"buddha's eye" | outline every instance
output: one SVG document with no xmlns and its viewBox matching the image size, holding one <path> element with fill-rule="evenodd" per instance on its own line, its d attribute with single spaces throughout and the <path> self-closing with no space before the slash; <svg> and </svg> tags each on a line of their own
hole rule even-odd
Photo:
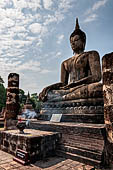
<svg viewBox="0 0 113 170">
<path fill-rule="evenodd" d="M 74 44 L 76 43 L 72 42 L 71 41 L 72 45 L 76 45 Z"/>
<path fill-rule="evenodd" d="M 74 42 L 79 40 L 80 38 L 80 36 L 78 35 L 76 35 L 70 39 L 72 40 L 70 41 Z"/>
</svg>

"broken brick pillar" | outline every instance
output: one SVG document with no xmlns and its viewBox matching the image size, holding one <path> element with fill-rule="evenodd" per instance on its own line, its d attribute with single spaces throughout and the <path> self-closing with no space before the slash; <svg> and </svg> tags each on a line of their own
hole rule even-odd
<svg viewBox="0 0 113 170">
<path fill-rule="evenodd" d="M 104 101 L 104 116 L 106 127 L 107 135 L 112 141 L 113 139 L 113 134 L 112 136 L 113 130 L 113 52 L 108 54 L 107 54 L 103 56 L 102 61 L 103 78 L 103 85 Z"/>
<path fill-rule="evenodd" d="M 19 75 L 15 73 L 10 73 L 8 77 L 8 85 L 7 92 L 6 107 L 5 118 L 5 122 L 4 129 L 11 129 L 12 126 L 14 126 L 15 122 L 16 119 L 18 114 L 19 114 L 19 107 L 20 109 L 19 100 Z"/>
</svg>

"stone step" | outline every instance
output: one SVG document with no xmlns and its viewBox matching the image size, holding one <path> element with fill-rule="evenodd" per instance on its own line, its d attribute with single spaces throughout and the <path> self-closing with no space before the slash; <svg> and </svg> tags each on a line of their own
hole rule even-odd
<svg viewBox="0 0 113 170">
<path fill-rule="evenodd" d="M 80 155 L 67 152 L 59 150 L 57 150 L 56 153 L 56 155 L 70 159 L 80 162 L 81 162 L 88 165 L 92 165 L 96 168 L 100 168 L 101 166 L 101 161 L 93 159 L 86 157 Z"/>
<path fill-rule="evenodd" d="M 69 140 L 72 142 L 65 141 L 67 142 L 63 142 L 61 143 L 72 147 L 76 147 L 81 149 L 86 150 L 93 152 L 97 152 L 98 153 L 102 152 L 102 151 L 104 148 L 104 143 L 102 140 L 102 145 L 97 145 L 96 141 L 93 145 L 93 143 L 92 140 L 90 144 L 90 140 L 85 143 L 85 141 L 83 142 L 84 141 L 81 142 L 80 140 L 74 143 L 75 142 L 71 141 L 71 139 Z M 78 139 L 75 138 L 74 140 L 76 141 Z"/>
<path fill-rule="evenodd" d="M 69 157 L 70 159 L 74 159 L 81 162 L 93 165 L 94 167 L 95 165 L 97 166 L 101 164 L 100 158 L 104 150 L 104 140 L 106 132 L 105 129 L 105 125 L 103 124 L 78 123 L 70 122 L 61 122 L 59 123 L 47 121 L 33 121 L 35 122 L 31 122 L 31 124 L 32 128 L 46 131 L 50 131 L 61 132 L 62 134 L 62 138 L 58 144 L 60 144 L 65 145 L 70 147 L 69 150 L 63 151 L 60 149 L 59 148 L 60 153 Z M 98 159 L 96 161 L 96 154 L 98 155 L 97 157 Z M 86 155 L 84 155 L 85 153 L 83 155 L 83 152 L 86 152 Z M 91 156 L 91 153 L 93 153 L 93 156 Z M 76 147 L 77 148 L 79 149 L 77 151 Z M 72 149 L 73 148 L 74 148 L 76 149 Z M 88 155 L 89 153 L 89 157 Z M 95 159 L 92 159 L 93 158 Z"/>
<path fill-rule="evenodd" d="M 83 132 L 82 133 L 77 135 L 71 134 L 69 134 L 65 135 L 67 134 L 62 134 L 62 139 L 60 143 L 61 144 L 67 145 L 72 147 L 76 147 L 82 149 L 86 149 L 87 147 L 87 150 L 98 152 L 101 152 L 103 150 L 104 146 L 104 139 L 101 138 L 100 140 L 98 135 L 96 139 L 96 136 L 94 136 L 90 137 L 89 134 L 86 134 L 86 137 L 82 134 Z"/>
<path fill-rule="evenodd" d="M 99 124 L 97 123 L 102 124 L 104 123 L 104 114 L 62 114 L 61 122 L 68 122 L 83 123 L 92 123 L 97 124 L 95 123 Z M 48 114 L 43 114 L 39 116 L 38 119 L 41 120 L 47 121 L 51 120 L 52 115 Z"/>
<path fill-rule="evenodd" d="M 69 122 L 84 123 L 104 123 L 104 115 L 102 114 L 74 114 L 76 115 L 69 114 L 65 114 L 67 115 L 62 115 L 62 117 L 61 121 L 64 122 Z"/>
<path fill-rule="evenodd" d="M 35 122 L 31 122 L 31 124 L 32 128 L 40 130 L 49 131 L 61 132 L 62 134 L 62 138 L 61 143 L 69 146 L 76 147 L 84 149 L 88 148 L 88 150 L 93 151 L 99 152 L 103 151 L 104 147 L 105 129 L 105 125 L 103 124 L 94 124 L 76 123 L 70 123 L 64 122 L 58 123 L 46 121 L 39 121 Z"/>
<path fill-rule="evenodd" d="M 87 149 L 83 149 L 75 147 L 73 147 L 61 144 L 61 145 L 58 146 L 57 149 L 62 151 L 65 152 L 69 152 L 70 153 L 79 155 L 89 158 L 100 161 L 102 160 L 102 153 L 100 152 L 101 153 L 97 152 L 94 152 Z"/>
<path fill-rule="evenodd" d="M 103 140 L 106 129 L 105 131 L 105 124 L 97 124 L 81 123 L 65 122 L 59 122 L 61 123 L 57 122 L 43 121 L 38 120 L 38 121 L 33 120 L 32 122 L 31 120 L 31 127 L 35 129 L 47 131 L 51 131 L 60 132 L 66 136 L 67 134 L 81 136 L 87 137 L 87 136 L 92 139 L 93 138 L 97 139 L 101 139 Z"/>
</svg>

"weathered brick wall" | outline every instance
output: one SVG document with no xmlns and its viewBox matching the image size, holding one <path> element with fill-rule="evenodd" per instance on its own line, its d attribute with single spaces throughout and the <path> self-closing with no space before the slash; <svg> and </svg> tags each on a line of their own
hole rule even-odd
<svg viewBox="0 0 113 170">
<path fill-rule="evenodd" d="M 10 73 L 8 77 L 8 84 L 7 93 L 6 108 L 6 119 L 12 118 L 16 119 L 17 116 L 19 112 L 19 75 L 15 73 Z"/>
<path fill-rule="evenodd" d="M 4 123 L 4 127 L 5 131 L 7 129 L 15 129 L 15 126 L 17 122 L 15 121 L 19 112 L 20 105 L 19 104 L 19 75 L 15 73 L 10 73 L 8 77 L 8 84 L 7 93 L 6 106 L 4 118 L 5 119 Z"/>
<path fill-rule="evenodd" d="M 90 150 L 94 150 L 100 152 L 103 150 L 104 144 L 105 130 L 104 125 L 95 127 L 97 126 L 96 125 L 88 126 L 84 124 L 85 125 L 79 125 L 68 123 L 67 125 L 62 123 L 54 123 L 46 122 L 41 122 L 37 121 L 39 122 L 31 122 L 31 127 L 34 129 L 42 130 L 47 131 L 58 132 L 62 133 L 62 138 L 61 143 L 70 146 L 77 147 L 86 148 Z"/>
<path fill-rule="evenodd" d="M 104 116 L 107 132 L 108 136 L 112 139 L 113 139 L 112 133 L 113 127 L 112 129 L 113 117 L 113 52 L 108 54 L 107 53 L 104 57 L 103 55 L 102 62 L 103 78 L 103 84 L 104 100 Z"/>
</svg>

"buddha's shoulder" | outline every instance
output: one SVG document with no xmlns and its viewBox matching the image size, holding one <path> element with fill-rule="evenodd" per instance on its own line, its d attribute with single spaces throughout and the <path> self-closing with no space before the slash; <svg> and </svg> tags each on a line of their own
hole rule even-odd
<svg viewBox="0 0 113 170">
<path fill-rule="evenodd" d="M 62 62 L 62 64 L 66 64 L 71 62 L 72 61 L 72 57 L 71 57 L 67 59 Z"/>
<path fill-rule="evenodd" d="M 98 51 L 94 50 L 90 50 L 92 51 L 87 51 L 82 54 L 84 54 L 88 55 L 99 56 L 99 55 Z"/>
<path fill-rule="evenodd" d="M 87 51 L 80 54 L 80 56 L 78 56 L 78 59 L 80 59 L 84 58 L 82 59 L 87 58 L 88 55 L 90 58 L 96 58 L 94 59 L 99 58 L 99 53 L 95 50 L 90 50 L 92 51 Z M 67 59 L 62 62 L 63 65 L 70 65 L 70 62 L 71 64 L 74 59 L 75 58 L 71 57 Z"/>
</svg>

